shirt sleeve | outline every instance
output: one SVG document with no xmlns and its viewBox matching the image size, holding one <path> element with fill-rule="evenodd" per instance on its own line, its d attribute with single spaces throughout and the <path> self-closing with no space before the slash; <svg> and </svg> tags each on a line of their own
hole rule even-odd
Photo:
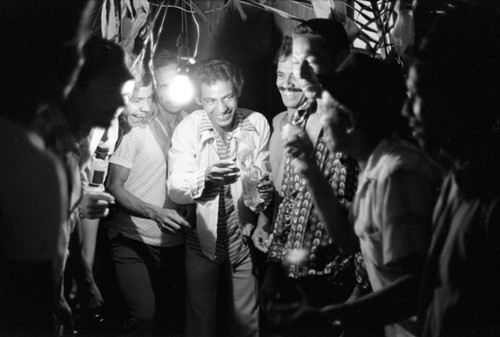
<svg viewBox="0 0 500 337">
<path fill-rule="evenodd" d="M 437 194 L 437 190 L 432 181 L 417 172 L 399 170 L 389 175 L 382 184 L 379 191 L 380 204 L 382 208 L 380 212 L 383 237 L 383 261 L 385 265 L 396 262 L 402 258 L 414 255 L 425 257 L 429 247 L 432 230 L 432 214 Z"/>
<path fill-rule="evenodd" d="M 110 163 L 124 167 L 130 169 L 132 168 L 135 156 L 141 149 L 144 145 L 144 137 L 141 136 L 145 133 L 139 127 L 135 127 L 128 133 L 124 136 L 120 144 L 116 150 L 113 154 L 110 159 Z"/>
<path fill-rule="evenodd" d="M 168 153 L 169 177 L 167 183 L 170 199 L 179 204 L 189 204 L 195 202 L 198 198 L 202 197 L 205 189 L 205 173 L 206 167 L 199 167 L 197 162 L 196 143 L 196 129 L 195 131 L 192 119 L 185 119 L 178 125 L 174 131 L 172 139 L 172 145 Z"/>
</svg>

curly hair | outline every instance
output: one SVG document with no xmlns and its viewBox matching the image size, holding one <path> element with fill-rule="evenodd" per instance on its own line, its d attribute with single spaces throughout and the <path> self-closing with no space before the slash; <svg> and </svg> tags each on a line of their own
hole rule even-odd
<svg viewBox="0 0 500 337">
<path fill-rule="evenodd" d="M 201 84 L 211 85 L 218 81 L 231 81 L 235 92 L 236 96 L 240 96 L 244 81 L 241 71 L 237 67 L 227 60 L 214 58 L 204 62 L 198 67 L 195 73 L 196 86 L 198 91 L 198 96 L 200 93 Z"/>
</svg>

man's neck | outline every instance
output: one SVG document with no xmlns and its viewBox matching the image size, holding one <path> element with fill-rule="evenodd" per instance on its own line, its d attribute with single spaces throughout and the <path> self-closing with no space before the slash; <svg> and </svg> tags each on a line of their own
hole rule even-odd
<svg viewBox="0 0 500 337">
<path fill-rule="evenodd" d="M 366 168 L 368 161 L 373 152 L 379 144 L 384 138 L 376 139 L 371 138 L 373 137 L 364 137 L 361 135 L 355 139 L 353 144 L 351 153 L 349 153 L 358 163 L 362 171 Z"/>
<path fill-rule="evenodd" d="M 167 125 L 171 125 L 175 123 L 175 121 L 180 113 L 180 111 L 175 113 L 169 111 L 158 105 L 158 115 L 157 117 L 163 124 Z"/>
<path fill-rule="evenodd" d="M 296 108 L 287 108 L 287 117 L 290 119 L 297 110 Z"/>
</svg>

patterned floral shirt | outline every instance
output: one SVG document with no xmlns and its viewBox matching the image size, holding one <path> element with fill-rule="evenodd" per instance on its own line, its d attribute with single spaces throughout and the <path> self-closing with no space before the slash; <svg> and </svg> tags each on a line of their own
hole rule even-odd
<svg viewBox="0 0 500 337">
<path fill-rule="evenodd" d="M 295 171 L 288 156 L 285 161 L 285 171 L 282 186 L 282 194 L 284 198 L 279 207 L 278 215 L 274 226 L 273 239 L 267 261 L 282 263 L 288 277 L 297 278 L 316 275 L 331 276 L 331 282 L 338 285 L 351 284 L 355 283 L 356 271 L 358 264 L 354 255 L 343 255 L 326 231 L 326 226 L 317 216 L 315 212 L 311 194 L 303 177 Z M 314 155 L 318 166 L 342 205 L 348 207 L 353 199 L 356 189 L 359 169 L 357 163 L 347 155 L 340 153 L 330 153 L 325 144 L 323 134 L 321 133 L 315 146 Z"/>
</svg>

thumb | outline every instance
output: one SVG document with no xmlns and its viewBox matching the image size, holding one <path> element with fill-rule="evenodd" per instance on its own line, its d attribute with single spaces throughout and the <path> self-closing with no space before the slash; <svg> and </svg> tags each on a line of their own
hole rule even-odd
<svg viewBox="0 0 500 337">
<path fill-rule="evenodd" d="M 98 192 L 92 194 L 94 199 L 96 199 L 108 202 L 109 203 L 113 203 L 115 202 L 115 198 L 110 194 L 106 192 Z"/>
</svg>

